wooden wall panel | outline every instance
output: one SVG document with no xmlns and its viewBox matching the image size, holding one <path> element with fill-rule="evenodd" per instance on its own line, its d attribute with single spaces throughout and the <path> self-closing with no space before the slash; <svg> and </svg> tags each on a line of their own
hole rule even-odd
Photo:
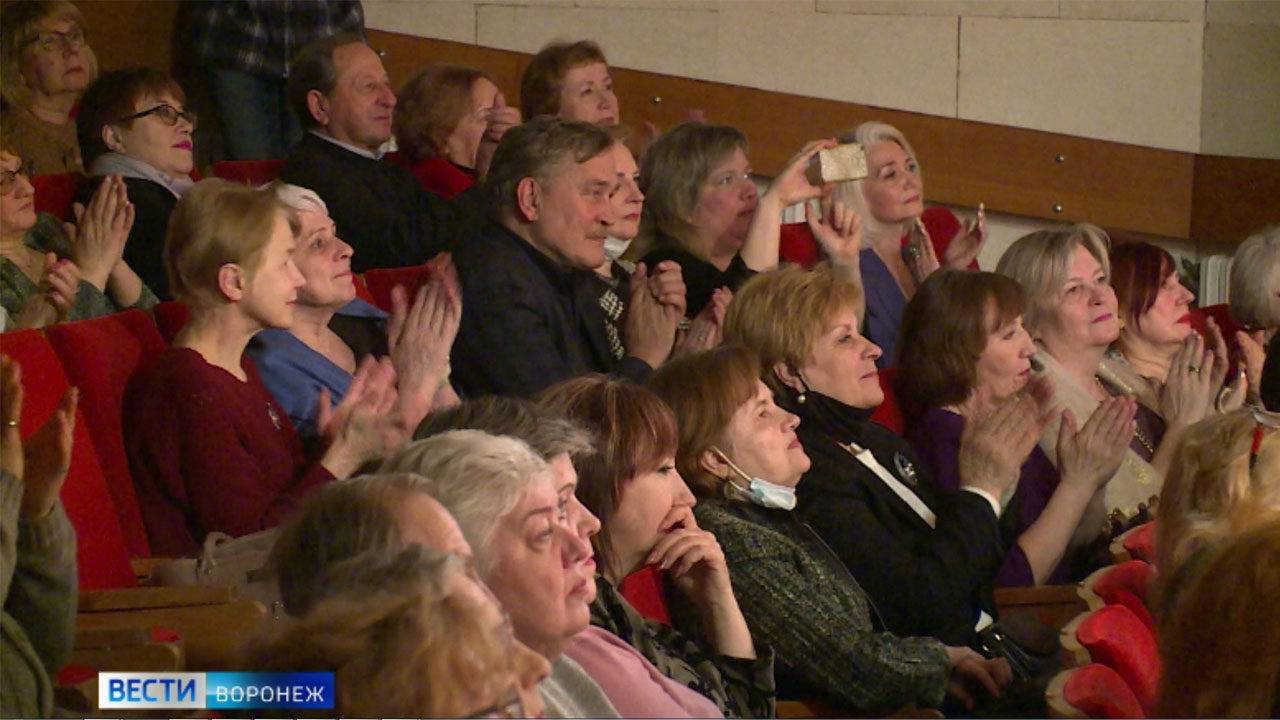
<svg viewBox="0 0 1280 720">
<path fill-rule="evenodd" d="M 1237 242 L 1268 226 L 1280 224 L 1280 160 L 1271 160 L 1205 155 L 1196 155 L 1191 237 Z"/>
</svg>

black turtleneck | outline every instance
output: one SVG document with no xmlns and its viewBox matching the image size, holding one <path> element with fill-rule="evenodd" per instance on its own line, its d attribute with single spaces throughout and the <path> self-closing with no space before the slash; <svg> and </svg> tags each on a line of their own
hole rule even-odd
<svg viewBox="0 0 1280 720">
<path fill-rule="evenodd" d="M 968 645 L 981 609 L 994 616 L 993 579 L 1005 554 L 997 520 L 987 499 L 965 491 L 948 497 L 940 494 L 907 441 L 869 419 L 872 410 L 855 408 L 811 390 L 799 404 L 794 397 L 779 401 L 802 418 L 797 434 L 812 463 L 797 488 L 798 504 L 795 512 L 825 540 L 855 576 L 880 611 L 888 628 L 897 635 L 933 636 L 950 645 Z M 841 445 L 851 442 L 871 451 L 878 462 L 918 496 L 937 516 L 933 529 L 878 476 Z"/>
</svg>

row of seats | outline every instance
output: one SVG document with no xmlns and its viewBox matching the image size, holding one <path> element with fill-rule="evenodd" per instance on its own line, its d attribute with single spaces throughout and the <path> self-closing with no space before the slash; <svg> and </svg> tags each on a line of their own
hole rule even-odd
<svg viewBox="0 0 1280 720">
<path fill-rule="evenodd" d="M 1080 583 L 1078 591 L 1090 608 L 1066 625 L 1060 633 L 1065 669 L 1052 680 L 1045 693 L 1051 717 L 1078 718 L 1142 718 L 1151 716 L 1155 708 L 1161 669 L 1154 624 L 1148 607 L 1148 590 L 1154 578 L 1155 568 L 1150 561 L 1154 554 L 1154 523 L 1147 523 L 1126 533 L 1112 545 L 1117 564 L 1098 570 Z"/>
</svg>

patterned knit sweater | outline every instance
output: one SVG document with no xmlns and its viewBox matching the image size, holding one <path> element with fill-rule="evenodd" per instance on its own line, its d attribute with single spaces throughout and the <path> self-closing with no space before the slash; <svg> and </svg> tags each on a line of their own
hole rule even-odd
<svg viewBox="0 0 1280 720">
<path fill-rule="evenodd" d="M 910 703 L 923 707 L 936 707 L 942 702 L 950 672 L 943 644 L 932 638 L 901 638 L 879 629 L 882 624 L 871 620 L 875 610 L 850 573 L 812 531 L 786 511 L 766 509 L 738 501 L 706 500 L 694 507 L 699 526 L 715 534 L 725 554 L 735 595 L 757 642 L 772 646 L 776 654 L 776 675 L 779 699 L 823 699 L 869 714 L 883 714 Z"/>
</svg>

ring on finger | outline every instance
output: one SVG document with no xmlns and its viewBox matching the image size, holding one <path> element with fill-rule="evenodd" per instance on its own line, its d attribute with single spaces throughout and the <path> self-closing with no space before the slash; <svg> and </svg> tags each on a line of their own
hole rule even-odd
<svg viewBox="0 0 1280 720">
<path fill-rule="evenodd" d="M 1200 366 L 1193 364 L 1188 364 L 1188 370 L 1193 373 L 1197 373 L 1201 372 Z"/>
</svg>

